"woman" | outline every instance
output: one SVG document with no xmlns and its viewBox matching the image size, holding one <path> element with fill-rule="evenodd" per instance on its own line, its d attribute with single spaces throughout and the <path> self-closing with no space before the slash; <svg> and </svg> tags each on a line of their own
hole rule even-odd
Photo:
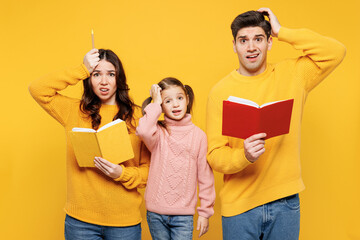
<svg viewBox="0 0 360 240">
<path fill-rule="evenodd" d="M 47 112 L 64 126 L 67 140 L 67 196 L 65 208 L 66 215 L 65 224 L 65 239 L 70 240 L 75 239 L 79 240 L 84 239 L 141 239 L 141 215 L 139 210 L 142 199 L 136 188 L 145 186 L 148 174 L 149 162 L 149 154 L 147 150 L 135 134 L 137 114 L 140 110 L 129 97 L 125 74 L 121 62 L 115 53 L 110 50 L 98 49 L 93 49 L 85 55 L 83 64 L 71 69 L 54 74 L 48 75 L 32 83 L 29 87 L 30 93 L 34 98 Z M 82 168 L 78 166 L 69 137 L 69 133 L 73 127 L 80 127 L 96 129 L 118 118 L 124 120 L 127 124 L 135 157 L 119 165 L 113 164 L 104 159 L 97 157 L 93 160 L 96 168 Z M 70 85 L 74 85 L 83 80 L 84 90 L 81 100 L 70 98 L 58 93 Z"/>
</svg>

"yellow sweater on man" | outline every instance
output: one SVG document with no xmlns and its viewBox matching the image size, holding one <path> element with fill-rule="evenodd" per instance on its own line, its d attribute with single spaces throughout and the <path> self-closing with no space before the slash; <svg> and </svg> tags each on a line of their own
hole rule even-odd
<svg viewBox="0 0 360 240">
<path fill-rule="evenodd" d="M 220 193 L 222 214 L 226 217 L 237 215 L 264 204 L 303 191 L 304 185 L 301 177 L 300 156 L 300 142 L 301 122 L 303 109 L 308 93 L 328 75 L 341 62 L 345 55 L 345 46 L 333 39 L 325 37 L 306 29 L 293 30 L 281 26 L 278 39 L 293 45 L 297 49 L 303 51 L 304 55 L 298 58 L 285 60 L 276 64 L 268 64 L 264 72 L 255 76 L 242 76 L 235 70 L 215 85 L 209 95 L 207 107 L 208 162 L 214 170 L 224 174 L 224 185 Z M 230 95 L 251 100 L 261 105 L 268 102 L 290 99 L 294 99 L 294 102 L 289 134 L 271 138 L 265 141 L 265 153 L 254 163 L 250 163 L 245 157 L 242 139 L 222 135 L 222 104 Z"/>
<path fill-rule="evenodd" d="M 79 108 L 80 100 L 67 97 L 57 93 L 70 85 L 74 85 L 83 80 L 89 77 L 89 73 L 83 64 L 75 68 L 48 75 L 32 83 L 29 87 L 30 93 L 39 104 L 53 117 L 64 126 L 66 135 L 67 149 L 67 160 L 66 164 L 67 172 L 67 193 L 65 209 L 67 214 L 79 220 L 90 223 L 107 226 L 130 226 L 135 225 L 141 222 L 140 206 L 143 198 L 137 190 L 137 187 L 145 187 L 148 175 L 149 161 L 149 153 L 140 140 L 135 134 L 135 130 L 129 133 L 135 157 L 132 159 L 122 163 L 123 171 L 120 177 L 114 180 L 104 175 L 101 171 L 96 168 L 83 168 L 78 166 L 71 143 L 69 136 L 69 132 L 75 127 L 92 128 L 91 122 L 91 118 L 82 113 Z M 117 105 L 102 105 L 100 109 L 101 121 L 100 127 L 112 121 L 118 110 Z M 46 160 L 51 162 L 51 156 Z"/>
</svg>

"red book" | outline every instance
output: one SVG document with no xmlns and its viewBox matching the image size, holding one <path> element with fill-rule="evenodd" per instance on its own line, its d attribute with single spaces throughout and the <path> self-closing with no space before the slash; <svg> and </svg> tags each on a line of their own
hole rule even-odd
<svg viewBox="0 0 360 240">
<path fill-rule="evenodd" d="M 285 100 L 267 103 L 260 106 L 254 102 L 249 100 L 230 96 L 227 101 L 223 101 L 223 117 L 222 134 L 228 136 L 245 139 L 257 133 L 267 133 L 266 139 L 277 136 L 289 133 L 290 124 L 293 104 L 294 99 Z"/>
</svg>

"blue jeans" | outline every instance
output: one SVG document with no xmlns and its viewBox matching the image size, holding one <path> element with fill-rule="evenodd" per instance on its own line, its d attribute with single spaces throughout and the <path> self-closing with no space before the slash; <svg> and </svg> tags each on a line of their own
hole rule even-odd
<svg viewBox="0 0 360 240">
<path fill-rule="evenodd" d="M 164 215 L 158 214 L 147 210 L 147 220 L 150 232 L 153 240 L 191 240 L 193 231 L 193 215 Z"/>
<path fill-rule="evenodd" d="M 238 215 L 230 217 L 222 217 L 223 236 L 223 240 L 298 240 L 299 236 L 300 222 L 300 206 L 298 193 L 260 206 Z"/>
<path fill-rule="evenodd" d="M 105 226 L 87 223 L 76 219 L 66 214 L 65 225 L 65 239 L 68 240 L 128 240 L 141 240 L 141 225 L 139 224 L 133 226 L 125 227 L 115 227 Z"/>
</svg>

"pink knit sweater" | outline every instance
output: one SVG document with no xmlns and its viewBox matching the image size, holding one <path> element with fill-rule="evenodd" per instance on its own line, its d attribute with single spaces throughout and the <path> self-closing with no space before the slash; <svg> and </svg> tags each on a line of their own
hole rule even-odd
<svg viewBox="0 0 360 240">
<path fill-rule="evenodd" d="M 199 215 L 208 218 L 212 216 L 214 212 L 213 207 L 215 199 L 214 176 L 211 168 L 208 164 L 206 159 L 207 147 L 207 139 L 205 133 L 191 122 L 191 115 L 187 114 L 182 120 L 178 121 L 170 119 L 165 116 L 165 121 L 167 130 L 158 125 L 157 121 L 162 112 L 161 105 L 154 103 L 150 103 L 145 109 L 145 114 L 139 121 L 136 134 L 141 138 L 151 152 L 151 160 L 148 180 L 145 194 L 146 206 L 148 210 L 159 214 L 170 215 L 194 215 L 197 201 L 197 184 L 199 188 L 199 193 L 200 205 L 197 209 Z"/>
</svg>

